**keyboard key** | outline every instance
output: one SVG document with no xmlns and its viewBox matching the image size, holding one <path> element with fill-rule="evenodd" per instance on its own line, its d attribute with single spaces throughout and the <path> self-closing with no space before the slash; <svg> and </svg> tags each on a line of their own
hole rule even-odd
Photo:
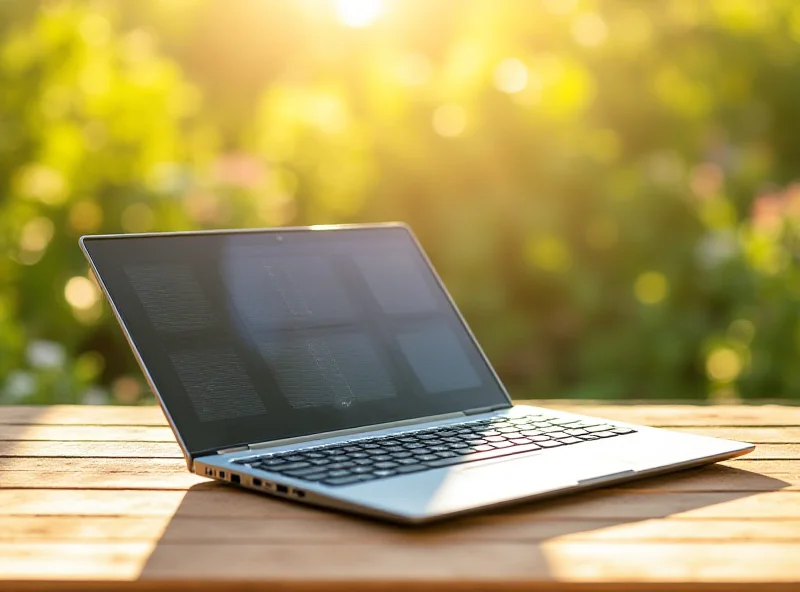
<svg viewBox="0 0 800 592">
<path fill-rule="evenodd" d="M 485 445 L 476 446 L 475 449 L 481 452 L 494 450 L 494 446 L 493 446 L 489 444 L 483 444 Z"/>
<path fill-rule="evenodd" d="M 388 454 L 382 454 L 380 455 L 374 455 L 371 457 L 373 461 L 378 462 L 383 462 L 392 460 L 392 456 Z"/>
<path fill-rule="evenodd" d="M 334 478 L 336 478 L 348 476 L 352 474 L 349 470 L 335 470 L 329 472 L 329 477 Z"/>
<path fill-rule="evenodd" d="M 617 436 L 617 435 L 619 435 L 612 431 L 604 431 L 600 432 L 595 432 L 592 434 L 600 438 L 605 438 Z"/>
<path fill-rule="evenodd" d="M 615 427 L 612 431 L 617 434 L 621 434 L 619 435 L 634 433 L 637 431 L 635 430 L 630 428 L 624 427 Z"/>
<path fill-rule="evenodd" d="M 395 462 L 380 462 L 373 465 L 373 468 L 378 469 L 391 469 L 395 468 L 399 466 L 399 464 Z"/>
<path fill-rule="evenodd" d="M 539 446 L 534 444 L 527 445 L 503 449 L 489 451 L 463 456 L 432 461 L 426 463 L 428 466 L 437 468 L 477 461 L 526 452 L 538 450 Z"/>
<path fill-rule="evenodd" d="M 400 459 L 396 459 L 396 462 L 401 465 L 413 465 L 418 464 L 418 461 L 414 458 L 404 458 Z"/>
<path fill-rule="evenodd" d="M 408 451 L 415 455 L 430 454 L 430 450 L 426 448 L 413 448 L 415 449 L 411 449 Z"/>
<path fill-rule="evenodd" d="M 614 426 L 603 424 L 601 425 L 597 425 L 585 427 L 586 431 L 591 433 L 602 432 L 609 430 L 613 430 Z"/>
<path fill-rule="evenodd" d="M 349 476 L 328 478 L 322 482 L 328 485 L 338 486 L 350 484 L 362 481 L 365 475 L 351 475 Z"/>
<path fill-rule="evenodd" d="M 404 451 L 400 452 L 395 452 L 390 454 L 390 456 L 394 459 L 398 459 L 407 458 L 413 456 L 412 452 L 407 451 Z"/>
<path fill-rule="evenodd" d="M 350 468 L 356 465 L 354 461 L 348 461 L 346 462 L 342 462 L 332 463 L 326 466 L 326 470 L 338 470 Z"/>
<path fill-rule="evenodd" d="M 264 470 L 267 470 L 275 472 L 284 472 L 286 471 L 300 469 L 312 466 L 309 462 L 295 462 L 293 463 L 285 462 L 283 463 L 275 464 L 264 467 Z"/>
<path fill-rule="evenodd" d="M 584 435 L 590 433 L 583 429 L 566 429 L 565 432 L 570 435 L 575 436 Z"/>
<path fill-rule="evenodd" d="M 437 452 L 436 455 L 440 458 L 449 458 L 459 456 L 461 456 L 453 452 L 449 451 L 444 451 L 442 452 Z"/>
<path fill-rule="evenodd" d="M 564 426 L 564 425 L 576 423 L 576 422 L 580 420 L 577 420 L 573 418 L 566 418 L 562 419 L 554 419 L 549 422 L 553 425 Z"/>
<path fill-rule="evenodd" d="M 303 477 L 303 476 L 317 473 L 321 472 L 319 468 L 315 466 L 311 466 L 306 468 L 287 471 L 282 471 L 282 474 L 293 477 Z"/>
<path fill-rule="evenodd" d="M 532 442 L 532 440 L 527 438 L 512 438 L 514 439 L 509 440 L 515 444 L 515 445 L 519 445 L 528 444 Z"/>
<path fill-rule="evenodd" d="M 373 470 L 372 466 L 357 466 L 350 471 L 354 474 L 360 474 L 371 473 Z"/>
<path fill-rule="evenodd" d="M 262 457 L 257 460 L 261 465 L 273 467 L 279 465 L 287 463 L 284 459 L 274 457 Z"/>
<path fill-rule="evenodd" d="M 564 445 L 563 444 L 563 443 L 557 440 L 550 440 L 546 441 L 538 442 L 538 445 L 543 448 L 552 448 L 560 446 Z"/>
<path fill-rule="evenodd" d="M 494 443 L 503 442 L 507 439 L 503 436 L 490 436 L 486 438 L 486 442 Z"/>
<path fill-rule="evenodd" d="M 514 445 L 512 442 L 508 441 L 504 441 L 500 442 L 496 442 L 492 445 L 496 448 L 502 448 L 513 447 Z"/>
<path fill-rule="evenodd" d="M 568 438 L 571 436 L 570 435 L 564 432 L 549 432 L 547 435 L 554 439 L 559 439 Z"/>
<path fill-rule="evenodd" d="M 558 439 L 560 442 L 564 444 L 570 444 L 581 443 L 582 439 L 572 436 L 571 437 Z"/>
<path fill-rule="evenodd" d="M 417 455 L 416 458 L 419 461 L 428 461 L 437 460 L 439 457 L 434 454 L 424 454 L 420 455 Z"/>
<path fill-rule="evenodd" d="M 394 475 L 398 473 L 394 470 L 390 470 L 389 469 L 385 470 L 378 470 L 373 472 L 372 474 L 377 477 L 386 477 Z"/>
<path fill-rule="evenodd" d="M 307 474 L 299 478 L 306 481 L 321 481 L 327 478 L 328 474 L 325 472 L 316 472 L 318 473 Z"/>
</svg>

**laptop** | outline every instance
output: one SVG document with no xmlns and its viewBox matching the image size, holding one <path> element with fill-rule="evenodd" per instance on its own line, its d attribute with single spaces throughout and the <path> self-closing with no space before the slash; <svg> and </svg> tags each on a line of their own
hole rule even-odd
<svg viewBox="0 0 800 592">
<path fill-rule="evenodd" d="M 191 472 L 272 496 L 402 523 L 422 523 L 500 505 L 569 493 L 735 457 L 754 450 L 749 444 L 676 432 L 514 404 L 410 229 L 401 223 L 369 225 L 90 236 L 79 242 L 180 445 Z"/>
</svg>

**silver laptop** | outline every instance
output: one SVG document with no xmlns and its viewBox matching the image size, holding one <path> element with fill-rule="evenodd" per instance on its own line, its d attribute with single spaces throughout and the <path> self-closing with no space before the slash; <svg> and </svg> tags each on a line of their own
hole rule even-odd
<svg viewBox="0 0 800 592">
<path fill-rule="evenodd" d="M 749 444 L 679 433 L 526 406 L 515 406 L 409 228 L 401 224 L 367 225 L 82 237 L 81 245 L 180 444 L 191 472 L 281 498 L 406 523 L 421 523 L 494 506 L 581 490 L 743 455 L 755 448 Z"/>
</svg>

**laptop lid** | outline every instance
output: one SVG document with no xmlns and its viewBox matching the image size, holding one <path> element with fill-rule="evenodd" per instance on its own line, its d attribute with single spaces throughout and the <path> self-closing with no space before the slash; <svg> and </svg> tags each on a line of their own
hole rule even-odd
<svg viewBox="0 0 800 592">
<path fill-rule="evenodd" d="M 385 225 L 82 237 L 81 245 L 185 451 L 190 458 L 244 445 L 481 408 L 509 407 L 509 398 L 408 227 Z"/>
</svg>

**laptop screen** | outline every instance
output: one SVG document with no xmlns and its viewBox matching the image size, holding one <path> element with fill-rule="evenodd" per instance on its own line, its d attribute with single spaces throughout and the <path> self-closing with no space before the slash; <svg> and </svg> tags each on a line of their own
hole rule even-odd
<svg viewBox="0 0 800 592">
<path fill-rule="evenodd" d="M 503 404 L 508 400 L 407 229 L 397 226 L 315 230 L 105 237 L 88 237 L 83 241 L 87 252 L 186 447 L 193 454 L 240 445 Z"/>
</svg>

